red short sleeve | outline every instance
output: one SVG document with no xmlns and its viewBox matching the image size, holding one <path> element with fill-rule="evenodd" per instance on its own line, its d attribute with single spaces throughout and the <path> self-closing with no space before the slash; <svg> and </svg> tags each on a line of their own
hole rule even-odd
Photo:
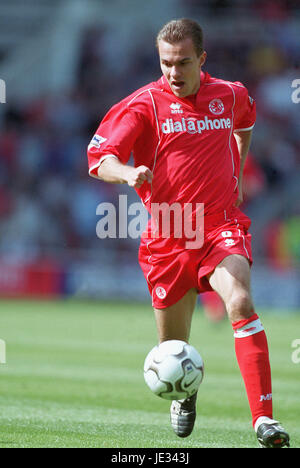
<svg viewBox="0 0 300 468">
<path fill-rule="evenodd" d="M 144 126 L 143 117 L 140 113 L 128 108 L 125 104 L 119 103 L 112 108 L 106 115 L 99 126 L 88 147 L 87 153 L 88 157 L 89 171 L 90 175 L 97 175 L 97 170 L 105 156 L 109 154 L 115 155 L 125 165 L 128 161 L 135 142 L 143 130 Z"/>
<path fill-rule="evenodd" d="M 248 91 L 240 82 L 234 83 L 235 99 L 235 103 L 234 110 L 235 108 L 234 125 L 234 130 L 236 131 L 251 130 L 254 126 L 256 118 L 256 106 L 255 102 L 253 98 L 249 96 Z"/>
</svg>

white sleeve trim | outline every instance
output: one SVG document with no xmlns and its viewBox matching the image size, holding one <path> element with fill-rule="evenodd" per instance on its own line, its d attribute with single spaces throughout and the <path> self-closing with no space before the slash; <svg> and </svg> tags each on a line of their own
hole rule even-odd
<svg viewBox="0 0 300 468">
<path fill-rule="evenodd" d="M 234 129 L 234 132 L 243 131 L 249 131 L 253 129 L 255 125 L 254 123 L 251 127 L 238 129 Z"/>
<path fill-rule="evenodd" d="M 118 159 L 117 156 L 113 155 L 114 154 L 110 154 L 108 155 L 104 155 L 104 156 L 100 158 L 99 162 L 91 167 L 89 170 L 89 174 L 92 176 L 93 176 L 92 171 L 93 171 L 97 168 L 99 168 L 102 163 L 105 159 L 112 158 Z"/>
</svg>

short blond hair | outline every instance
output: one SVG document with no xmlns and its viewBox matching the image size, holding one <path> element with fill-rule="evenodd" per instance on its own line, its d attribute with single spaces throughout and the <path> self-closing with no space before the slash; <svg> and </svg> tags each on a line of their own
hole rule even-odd
<svg viewBox="0 0 300 468">
<path fill-rule="evenodd" d="M 188 38 L 192 39 L 198 58 L 203 52 L 203 33 L 202 29 L 196 21 L 185 18 L 181 19 L 173 20 L 164 25 L 159 32 L 156 39 L 156 45 L 158 49 L 159 41 L 162 40 L 171 44 L 175 44 L 184 40 Z"/>
</svg>

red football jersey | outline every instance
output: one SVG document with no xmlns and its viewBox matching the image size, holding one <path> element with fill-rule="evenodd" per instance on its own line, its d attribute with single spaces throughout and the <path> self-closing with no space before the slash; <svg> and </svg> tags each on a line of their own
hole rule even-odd
<svg viewBox="0 0 300 468">
<path fill-rule="evenodd" d="M 238 180 L 240 165 L 240 158 L 233 132 L 237 130 L 251 130 L 255 122 L 255 103 L 244 86 L 238 82 L 231 82 L 211 77 L 207 72 L 201 72 L 201 85 L 197 94 L 186 98 L 175 97 L 164 77 L 138 90 L 111 108 L 101 123 L 88 148 L 89 171 L 90 175 L 96 175 L 99 165 L 108 154 L 114 154 L 124 165 L 128 162 L 132 152 L 135 166 L 146 165 L 153 173 L 152 185 L 146 182 L 136 191 L 151 214 L 151 203 L 204 203 L 205 215 L 212 215 L 232 208 L 238 194 Z"/>
</svg>

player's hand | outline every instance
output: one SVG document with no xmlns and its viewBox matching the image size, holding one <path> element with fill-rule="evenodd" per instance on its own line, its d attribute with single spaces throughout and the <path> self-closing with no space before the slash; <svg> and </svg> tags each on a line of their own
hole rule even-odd
<svg viewBox="0 0 300 468">
<path fill-rule="evenodd" d="M 138 189 L 142 186 L 144 182 L 148 182 L 150 184 L 152 183 L 153 175 L 150 169 L 145 166 L 140 166 L 135 168 L 131 168 L 127 176 L 127 182 L 129 186 Z"/>
</svg>

